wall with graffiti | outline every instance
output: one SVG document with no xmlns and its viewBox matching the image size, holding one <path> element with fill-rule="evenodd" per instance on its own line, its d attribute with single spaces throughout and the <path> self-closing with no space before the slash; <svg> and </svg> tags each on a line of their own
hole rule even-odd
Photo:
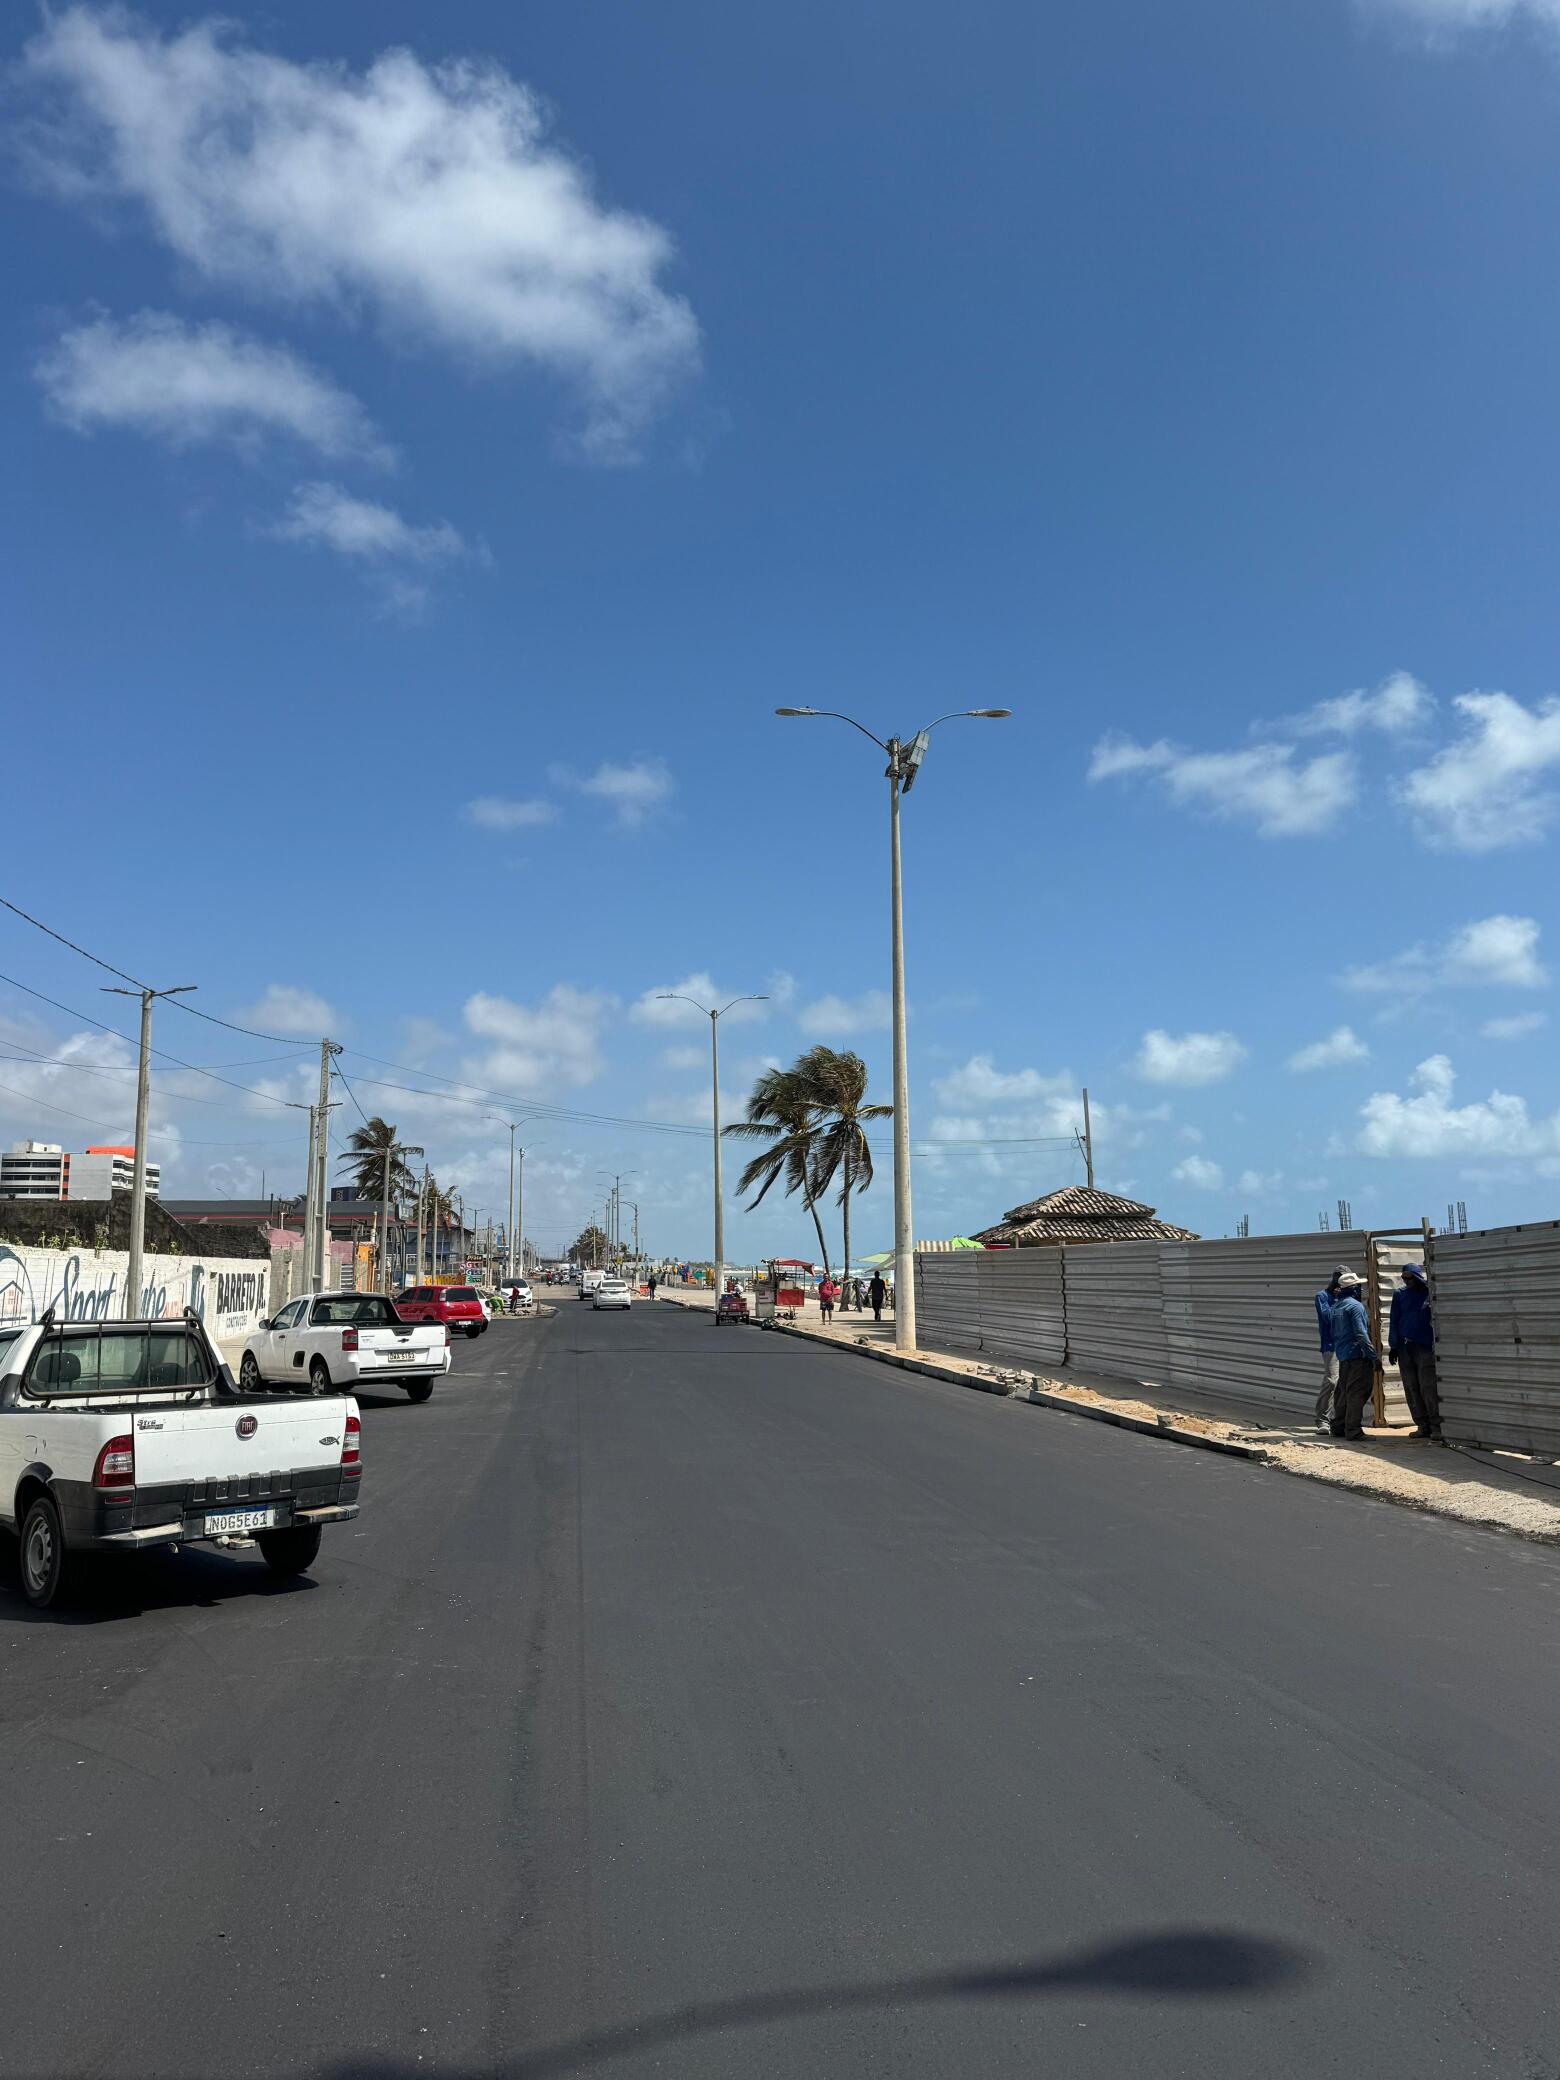
<svg viewBox="0 0 1560 2080">
<path fill-rule="evenodd" d="M 0 1326 L 37 1320 L 51 1305 L 59 1321 L 103 1321 L 134 1315 L 154 1319 L 179 1317 L 187 1306 L 193 1308 L 215 1340 L 229 1339 L 250 1334 L 268 1312 L 270 1268 L 269 1259 L 229 1259 L 160 1255 L 143 1256 L 144 1287 L 137 1307 L 126 1307 L 127 1252 L 18 1248 L 0 1243 Z"/>
</svg>

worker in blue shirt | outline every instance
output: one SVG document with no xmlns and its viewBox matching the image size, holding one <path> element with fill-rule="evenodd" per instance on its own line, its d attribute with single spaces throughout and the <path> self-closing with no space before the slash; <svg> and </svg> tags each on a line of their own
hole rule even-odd
<svg viewBox="0 0 1560 2080">
<path fill-rule="evenodd" d="M 1337 1274 L 1337 1295 L 1332 1308 L 1333 1345 L 1339 1364 L 1339 1379 L 1329 1434 L 1350 1441 L 1363 1441 L 1363 1410 L 1380 1366 L 1380 1357 L 1372 1341 L 1369 1322 L 1361 1297 L 1366 1282 L 1359 1274 L 1347 1269 Z"/>
<path fill-rule="evenodd" d="M 1332 1308 L 1337 1295 L 1338 1281 L 1346 1267 L 1341 1265 L 1334 1268 L 1328 1285 L 1316 1292 L 1315 1301 L 1322 1358 L 1322 1382 L 1315 1406 L 1316 1428 L 1324 1433 L 1329 1430 L 1339 1374 L 1339 1362 L 1334 1348 L 1332 1325 Z"/>
<path fill-rule="evenodd" d="M 1429 1286 L 1423 1266 L 1417 1263 L 1403 1266 L 1400 1285 L 1392 1298 L 1388 1337 L 1389 1357 L 1399 1368 L 1405 1394 L 1418 1438 L 1441 1439 L 1441 1425 Z"/>
</svg>

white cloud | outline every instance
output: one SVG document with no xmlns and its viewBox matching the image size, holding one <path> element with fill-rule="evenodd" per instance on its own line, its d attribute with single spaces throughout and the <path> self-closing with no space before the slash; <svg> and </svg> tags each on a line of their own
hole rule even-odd
<svg viewBox="0 0 1560 2080">
<path fill-rule="evenodd" d="M 69 330 L 37 363 L 35 372 L 55 415 L 79 433 L 116 426 L 182 446 L 221 441 L 252 451 L 264 435 L 284 435 L 331 457 L 353 457 L 387 466 L 395 459 L 354 397 L 286 349 L 265 344 L 223 323 L 192 325 L 166 314 L 145 311 L 121 323 L 105 317 Z"/>
<path fill-rule="evenodd" d="M 337 1011 L 318 994 L 301 987 L 272 982 L 256 1002 L 234 1013 L 235 1022 L 268 1031 L 322 1038 L 340 1029 L 343 1021 Z"/>
<path fill-rule="evenodd" d="M 1445 848 L 1476 852 L 1533 842 L 1544 836 L 1554 816 L 1557 795 L 1540 781 L 1560 765 L 1560 700 L 1549 698 L 1532 710 L 1503 692 L 1465 694 L 1454 702 L 1469 726 L 1432 761 L 1401 783 L 1398 794 L 1429 842 Z"/>
<path fill-rule="evenodd" d="M 1052 1075 L 1028 1067 L 1012 1072 L 1000 1072 L 989 1055 L 979 1054 L 933 1083 L 933 1089 L 942 1105 L 984 1108 L 1004 1103 L 1031 1102 L 1060 1097 L 1076 1108 L 1081 1126 L 1081 1096 L 1068 1071 Z"/>
<path fill-rule="evenodd" d="M 1283 1189 L 1285 1181 L 1284 1173 L 1278 1171 L 1266 1173 L 1247 1167 L 1238 1177 L 1235 1187 L 1236 1191 L 1248 1197 L 1263 1197 L 1272 1196 Z"/>
<path fill-rule="evenodd" d="M 1209 1084 L 1227 1078 L 1245 1058 L 1248 1050 L 1233 1034 L 1225 1031 L 1174 1036 L 1160 1028 L 1145 1032 L 1135 1063 L 1135 1073 L 1146 1081 L 1189 1087 Z"/>
<path fill-rule="evenodd" d="M 395 335 L 453 350 L 474 366 L 541 366 L 573 385 L 585 400 L 584 450 L 603 460 L 623 460 L 672 385 L 698 365 L 698 327 L 685 301 L 663 286 L 673 249 L 661 226 L 596 201 L 585 169 L 550 136 L 541 99 L 496 64 L 461 59 L 427 67 L 408 49 L 386 50 L 365 69 L 293 62 L 241 44 L 227 25 L 209 20 L 169 36 L 124 10 L 71 6 L 49 16 L 23 53 L 20 75 L 45 101 L 28 140 L 33 169 L 62 193 L 89 205 L 131 203 L 193 275 L 286 305 L 315 304 L 348 318 L 366 310 Z"/>
<path fill-rule="evenodd" d="M 617 1001 L 609 995 L 558 983 L 534 1008 L 483 991 L 472 995 L 462 1007 L 468 1031 L 494 1044 L 481 1059 L 469 1062 L 462 1074 L 471 1084 L 512 1091 L 518 1095 L 543 1092 L 553 1085 L 585 1086 L 601 1074 L 606 1064 L 601 1042 L 602 1029 Z"/>
<path fill-rule="evenodd" d="M 1540 926 L 1535 919 L 1501 913 L 1463 925 L 1438 947 L 1417 943 L 1383 962 L 1350 968 L 1341 979 L 1346 986 L 1363 992 L 1421 995 L 1438 988 L 1481 987 L 1542 988 L 1549 978 L 1538 957 Z"/>
<path fill-rule="evenodd" d="M 1369 729 L 1395 735 L 1423 723 L 1435 705 L 1429 693 L 1407 673 L 1397 672 L 1377 686 L 1322 701 L 1245 746 L 1223 751 L 1194 752 L 1163 739 L 1144 745 L 1119 733 L 1109 733 L 1096 744 L 1088 773 L 1091 783 L 1154 773 L 1175 806 L 1203 811 L 1219 819 L 1251 823 L 1263 837 L 1308 836 L 1331 826 L 1358 799 L 1359 785 L 1353 759 L 1342 751 L 1303 757 L 1296 743 L 1273 739 L 1337 735 L 1352 738 Z"/>
<path fill-rule="evenodd" d="M 1548 1023 L 1548 1015 L 1541 1010 L 1488 1020 L 1480 1029 L 1481 1037 L 1498 1041 L 1516 1041 L 1544 1028 Z"/>
<path fill-rule="evenodd" d="M 1348 1025 L 1339 1025 L 1325 1038 L 1300 1048 L 1288 1058 L 1287 1066 L 1292 1072 L 1302 1073 L 1336 1067 L 1368 1059 L 1371 1051 Z"/>
<path fill-rule="evenodd" d="M 465 803 L 461 813 L 464 820 L 482 829 L 503 832 L 539 827 L 555 822 L 559 813 L 555 805 L 543 799 L 521 799 L 486 796 Z"/>
<path fill-rule="evenodd" d="M 663 1049 L 659 1058 L 663 1065 L 677 1071 L 708 1069 L 710 1059 L 709 1050 L 699 1045 L 680 1045 Z"/>
<path fill-rule="evenodd" d="M 1224 1178 L 1221 1166 L 1216 1162 L 1201 1156 L 1193 1155 L 1185 1158 L 1172 1169 L 1172 1178 L 1197 1190 L 1217 1191 L 1223 1188 Z"/>
<path fill-rule="evenodd" d="M 750 993 L 716 983 L 707 971 L 697 971 L 677 981 L 656 986 L 642 993 L 631 1008 L 630 1017 L 637 1022 L 659 1027 L 690 1026 L 700 1017 L 697 1007 L 723 1012 L 721 1023 L 758 1020 L 768 1016 L 765 1002 L 753 1001 Z M 734 999 L 747 997 L 747 1001 L 732 1003 Z M 733 1006 L 728 1012 L 722 1009 L 729 1004 Z"/>
<path fill-rule="evenodd" d="M 446 521 L 414 526 L 389 506 L 356 498 L 339 485 L 314 480 L 297 486 L 288 513 L 271 531 L 279 538 L 324 547 L 344 556 L 374 562 L 397 558 L 424 565 L 449 560 L 466 554 L 466 546 L 457 530 Z"/>
<path fill-rule="evenodd" d="M 663 759 L 646 756 L 622 762 L 604 762 L 591 773 L 580 775 L 567 766 L 555 765 L 549 769 L 549 778 L 557 784 L 612 805 L 619 828 L 634 829 L 645 823 L 675 792 L 675 780 Z"/>
<path fill-rule="evenodd" d="M 891 1003 L 888 991 L 868 990 L 853 999 L 830 993 L 800 1008 L 795 1020 L 803 1033 L 814 1038 L 825 1039 L 847 1037 L 854 1034 L 888 1028 L 891 1021 Z"/>
<path fill-rule="evenodd" d="M 1303 761 L 1291 744 L 1264 743 L 1226 752 L 1193 753 L 1162 742 L 1145 746 L 1120 736 L 1107 736 L 1096 745 L 1088 774 L 1091 783 L 1144 771 L 1156 772 L 1175 806 L 1201 809 L 1222 820 L 1251 822 L 1263 837 L 1310 835 L 1330 826 L 1355 798 L 1358 786 L 1347 755 L 1328 752 Z"/>
<path fill-rule="evenodd" d="M 1427 723 L 1434 709 L 1434 697 L 1412 675 L 1399 671 L 1373 689 L 1357 689 L 1345 695 L 1323 700 L 1290 721 L 1289 727 L 1299 735 L 1335 733 L 1351 737 L 1365 730 L 1378 730 L 1392 736 Z"/>
<path fill-rule="evenodd" d="M 1410 1079 L 1415 1095 L 1405 1096 L 1388 1092 L 1373 1094 L 1361 1109 L 1360 1151 L 1378 1157 L 1504 1156 L 1552 1160 L 1560 1151 L 1560 1111 L 1545 1119 L 1531 1119 L 1524 1099 L 1495 1090 L 1487 1099 L 1459 1107 L 1453 1105 L 1454 1072 L 1449 1058 L 1440 1053 L 1421 1062 Z"/>
<path fill-rule="evenodd" d="M 1362 0 L 1369 10 L 1385 16 L 1416 21 L 1434 39 L 1464 31 L 1500 27 L 1526 17 L 1541 24 L 1560 27 L 1560 0 Z"/>
</svg>

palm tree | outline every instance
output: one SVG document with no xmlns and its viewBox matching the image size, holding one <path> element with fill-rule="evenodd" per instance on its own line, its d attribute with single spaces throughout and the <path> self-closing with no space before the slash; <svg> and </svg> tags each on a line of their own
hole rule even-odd
<svg viewBox="0 0 1560 2080">
<path fill-rule="evenodd" d="M 386 1152 L 397 1148 L 397 1128 L 375 1115 L 350 1135 L 348 1151 L 337 1160 L 352 1166 L 352 1180 L 361 1198 L 378 1200 L 383 1196 Z M 403 1159 L 405 1154 L 422 1154 L 420 1149 L 404 1148 L 391 1155 L 389 1184 L 391 1199 L 416 1191 L 417 1180 Z"/>
<path fill-rule="evenodd" d="M 748 1162 L 737 1183 L 738 1196 L 753 1192 L 749 1205 L 756 1208 L 774 1184 L 784 1176 L 787 1196 L 800 1190 L 814 1222 L 826 1274 L 829 1266 L 828 1249 L 816 1206 L 812 1180 L 814 1113 L 811 1097 L 800 1075 L 800 1062 L 789 1069 L 765 1069 L 757 1079 L 747 1101 L 745 1118 L 723 1129 L 728 1136 L 769 1142 Z"/>
<path fill-rule="evenodd" d="M 838 1202 L 843 1214 L 843 1277 L 850 1276 L 850 1200 L 852 1192 L 869 1189 L 874 1176 L 872 1154 L 863 1123 L 893 1116 L 891 1105 L 866 1103 L 867 1069 L 861 1058 L 853 1052 L 837 1052 L 821 1045 L 810 1050 L 794 1067 L 810 1097 L 813 1121 L 809 1182 L 814 1199 L 823 1197 L 838 1176 L 841 1180 Z"/>
</svg>

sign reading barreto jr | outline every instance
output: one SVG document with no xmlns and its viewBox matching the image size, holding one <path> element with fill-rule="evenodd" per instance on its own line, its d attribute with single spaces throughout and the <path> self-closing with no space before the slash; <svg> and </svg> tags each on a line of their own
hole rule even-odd
<svg viewBox="0 0 1560 2080">
<path fill-rule="evenodd" d="M 125 1312 L 129 1255 L 125 1251 L 62 1250 L 0 1245 L 0 1327 L 37 1321 L 51 1308 L 58 1321 L 100 1322 L 116 1319 Z M 269 1287 L 269 1263 L 263 1259 L 217 1259 L 149 1254 L 143 1258 L 142 1290 L 132 1311 L 148 1319 L 178 1318 L 192 1310 L 215 1339 L 248 1336 L 266 1316 Z"/>
</svg>

